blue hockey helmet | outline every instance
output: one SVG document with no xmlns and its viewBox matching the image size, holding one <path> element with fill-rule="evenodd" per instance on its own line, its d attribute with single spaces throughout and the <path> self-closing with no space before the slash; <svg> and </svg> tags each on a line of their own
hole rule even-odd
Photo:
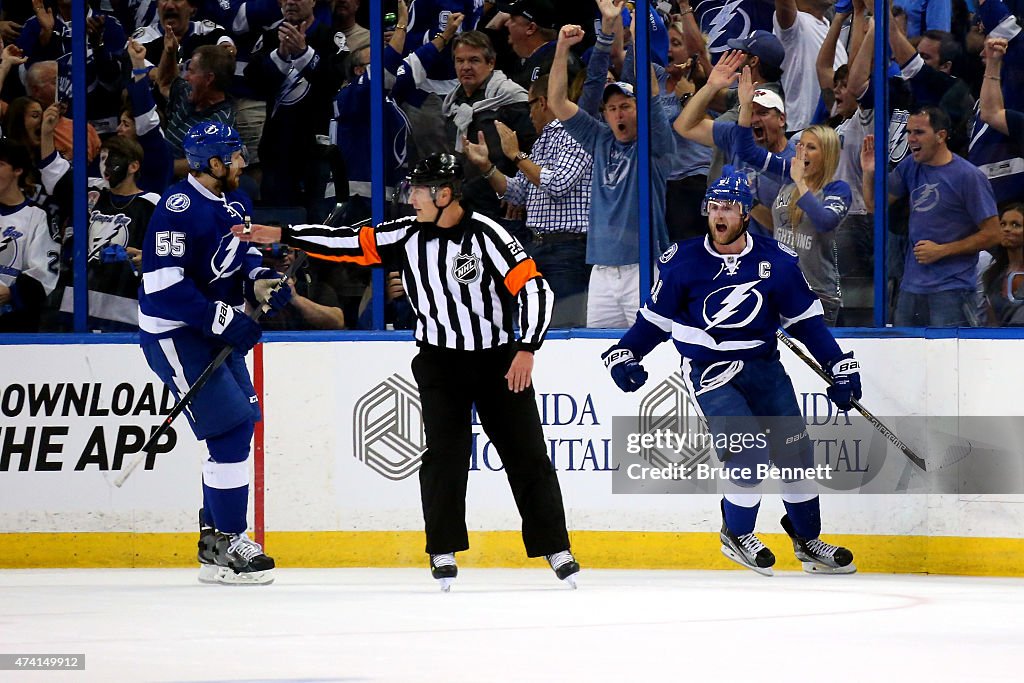
<svg viewBox="0 0 1024 683">
<path fill-rule="evenodd" d="M 239 134 L 233 127 L 221 122 L 209 120 L 194 125 L 188 132 L 182 142 L 183 148 L 188 165 L 191 170 L 203 172 L 207 170 L 210 158 L 218 158 L 226 165 L 230 166 L 234 152 L 245 150 Z"/>
<path fill-rule="evenodd" d="M 740 204 L 744 215 L 748 215 L 753 205 L 753 197 L 746 174 L 737 170 L 732 165 L 725 165 L 722 170 L 722 175 L 708 187 L 702 206 L 702 215 L 708 215 L 707 205 L 709 201 L 726 202 L 735 202 Z"/>
</svg>

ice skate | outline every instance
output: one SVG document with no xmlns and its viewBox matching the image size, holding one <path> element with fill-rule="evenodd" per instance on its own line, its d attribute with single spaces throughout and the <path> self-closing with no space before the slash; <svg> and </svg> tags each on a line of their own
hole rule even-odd
<svg viewBox="0 0 1024 683">
<path fill-rule="evenodd" d="M 786 515 L 781 518 L 781 524 L 792 540 L 795 554 L 798 560 L 802 563 L 804 571 L 808 573 L 839 574 L 848 574 L 856 572 L 852 552 L 845 548 L 832 545 L 824 542 L 819 539 L 805 539 L 797 535 L 790 519 Z"/>
<path fill-rule="evenodd" d="M 576 576 L 580 570 L 580 565 L 569 550 L 565 550 L 560 552 L 545 556 L 546 559 L 558 578 L 567 584 L 573 589 L 577 589 Z"/>
<path fill-rule="evenodd" d="M 454 553 L 446 553 L 430 555 L 430 566 L 432 577 L 438 581 L 443 592 L 449 592 L 450 588 L 458 574 L 458 568 L 456 564 Z"/>
<path fill-rule="evenodd" d="M 197 559 L 200 564 L 199 581 L 205 583 L 217 583 L 217 577 L 219 570 L 216 564 L 216 545 L 217 535 L 216 530 L 205 521 L 204 512 L 201 508 L 199 515 L 199 525 L 200 533 L 199 537 Z"/>
<path fill-rule="evenodd" d="M 775 562 L 775 557 L 771 550 L 765 546 L 753 532 L 739 536 L 732 535 L 724 521 L 720 535 L 722 553 L 731 560 L 764 576 L 773 576 L 772 566 Z"/>
<path fill-rule="evenodd" d="M 265 554 L 259 544 L 249 539 L 245 533 L 237 534 L 229 534 L 217 533 L 215 547 L 216 572 L 205 582 L 233 585 L 264 585 L 272 583 L 274 579 L 273 570 L 275 566 L 274 560 Z"/>
</svg>

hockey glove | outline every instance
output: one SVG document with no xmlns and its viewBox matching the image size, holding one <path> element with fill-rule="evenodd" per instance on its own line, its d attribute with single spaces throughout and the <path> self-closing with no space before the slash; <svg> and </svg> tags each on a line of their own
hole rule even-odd
<svg viewBox="0 0 1024 683">
<path fill-rule="evenodd" d="M 636 391 L 644 385 L 648 378 L 648 374 L 641 364 L 636 360 L 631 350 L 617 346 L 613 346 L 602 354 L 602 358 L 614 381 L 621 390 L 628 393 Z"/>
<path fill-rule="evenodd" d="M 220 339 L 240 353 L 245 354 L 259 341 L 262 331 L 258 323 L 221 301 L 217 301 L 210 304 L 207 311 L 205 332 L 209 335 Z"/>
<path fill-rule="evenodd" d="M 827 364 L 825 371 L 832 383 L 827 390 L 827 394 L 830 400 L 841 410 L 848 411 L 853 407 L 852 403 L 854 399 L 860 400 L 862 394 L 859 362 L 853 356 L 853 352 L 849 352 Z"/>
<path fill-rule="evenodd" d="M 255 276 L 250 280 L 245 280 L 245 294 L 248 300 L 255 305 L 262 307 L 271 314 L 284 308 L 292 298 L 292 291 L 288 284 L 281 281 L 281 274 L 274 270 L 267 268 L 257 270 Z"/>
</svg>

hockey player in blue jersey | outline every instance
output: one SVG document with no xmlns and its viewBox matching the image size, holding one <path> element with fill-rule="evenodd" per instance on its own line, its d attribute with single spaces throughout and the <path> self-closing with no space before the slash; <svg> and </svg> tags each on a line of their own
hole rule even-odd
<svg viewBox="0 0 1024 683">
<path fill-rule="evenodd" d="M 852 400 L 861 396 L 859 366 L 851 351 L 844 354 L 823 322 L 823 307 L 801 274 L 796 253 L 773 240 L 747 233 L 752 195 L 745 175 L 726 165 L 722 177 L 710 186 L 704 199 L 710 235 L 675 244 L 660 258 L 660 278 L 633 326 L 602 357 L 616 384 L 626 393 L 639 389 L 649 377 L 639 361 L 670 336 L 682 358 L 682 377 L 713 434 L 767 434 L 767 439 L 737 453 L 718 451 L 731 471 L 772 463 L 781 467 L 812 467 L 813 453 L 791 382 L 780 362 L 775 333 L 780 326 L 805 344 L 833 381 L 827 394 L 840 410 L 850 410 Z M 795 553 L 807 572 L 854 573 L 851 551 L 821 541 L 819 497 L 813 480 L 782 481 L 782 497 L 787 512 L 781 523 L 793 541 Z M 776 556 L 753 533 L 760 500 L 760 481 L 755 477 L 731 480 L 722 501 L 721 551 L 732 560 L 759 573 L 771 576 Z"/>
<path fill-rule="evenodd" d="M 255 423 L 261 419 L 256 393 L 243 358 L 261 337 L 261 327 L 241 310 L 246 294 L 275 310 L 282 308 L 291 296 L 290 287 L 278 287 L 280 275 L 262 266 L 258 249 L 239 243 L 229 229 L 251 213 L 251 200 L 238 190 L 238 181 L 245 164 L 240 136 L 231 126 L 208 120 L 193 127 L 182 141 L 190 175 L 166 190 L 151 218 L 143 246 L 139 323 L 141 345 L 150 367 L 179 399 L 226 344 L 235 350 L 193 399 L 186 413 L 197 439 L 205 440 L 210 455 L 203 467 L 203 508 L 200 513 L 199 580 L 208 583 L 271 583 L 275 563 L 246 534 L 250 469 L 248 460 Z"/>
</svg>

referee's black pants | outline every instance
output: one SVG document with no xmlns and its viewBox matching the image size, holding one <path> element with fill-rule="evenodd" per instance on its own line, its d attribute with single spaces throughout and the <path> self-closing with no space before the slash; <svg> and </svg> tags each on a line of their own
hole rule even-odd
<svg viewBox="0 0 1024 683">
<path fill-rule="evenodd" d="M 481 425 L 499 454 L 522 520 L 522 534 L 528 557 L 549 555 L 569 548 L 562 498 L 556 474 L 548 455 L 532 386 L 519 394 L 510 391 L 505 376 L 516 351 L 514 344 L 480 351 L 460 351 L 422 345 L 411 366 L 420 392 L 427 447 L 419 473 L 426 537 L 426 553 L 435 554 L 463 551 L 469 548 L 465 514 L 465 503 L 472 442 L 472 407 L 475 402 Z"/>
</svg>

